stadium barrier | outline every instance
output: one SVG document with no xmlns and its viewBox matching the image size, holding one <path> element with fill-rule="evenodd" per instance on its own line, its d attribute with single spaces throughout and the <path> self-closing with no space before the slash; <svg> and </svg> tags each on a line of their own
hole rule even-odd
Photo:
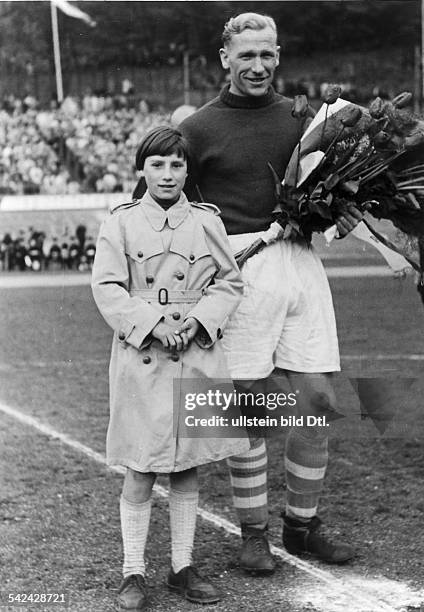
<svg viewBox="0 0 424 612">
<path fill-rule="evenodd" d="M 117 193 L 96 193 L 92 194 L 66 194 L 44 195 L 40 194 L 34 195 L 6 195 L 1 198 L 0 203 L 0 212 L 47 211 L 55 211 L 101 209 L 109 210 L 122 203 L 129 202 L 132 198 L 131 194 Z"/>
</svg>

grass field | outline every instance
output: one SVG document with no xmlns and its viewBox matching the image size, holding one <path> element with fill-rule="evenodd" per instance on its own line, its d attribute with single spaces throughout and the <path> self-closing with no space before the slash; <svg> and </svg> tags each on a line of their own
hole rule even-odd
<svg viewBox="0 0 424 612">
<path fill-rule="evenodd" d="M 354 544 L 358 556 L 347 568 L 330 568 L 335 582 L 330 584 L 279 559 L 276 575 L 265 579 L 246 577 L 237 566 L 238 537 L 199 519 L 195 555 L 197 564 L 211 575 L 226 596 L 220 604 L 201 608 L 225 612 L 286 612 L 369 612 L 424 609 L 424 599 L 413 598 L 403 589 L 421 589 L 424 572 L 423 422 L 422 413 L 424 348 L 423 337 L 424 312 L 411 278 L 333 279 L 332 286 L 338 322 L 343 368 L 335 382 L 342 413 L 358 412 L 358 403 L 347 378 L 371 375 L 385 379 L 398 413 L 384 436 L 380 436 L 371 421 L 350 421 L 333 435 L 330 447 L 330 465 L 320 511 L 327 525 Z M 71 601 L 69 609 L 76 612 L 106 612 L 114 609 L 115 591 L 120 580 L 121 552 L 118 506 L 122 477 L 68 446 L 0 412 L 0 455 L 2 495 L 0 500 L 1 612 L 6 609 L 6 593 L 67 592 Z M 95 309 L 88 286 L 0 289 L 0 402 L 36 419 L 103 454 L 108 414 L 107 368 L 111 333 Z M 148 547 L 148 576 L 152 597 L 152 610 L 192 611 L 198 608 L 167 592 L 163 582 L 171 560 L 166 499 L 156 496 Z M 222 462 L 201 468 L 201 503 L 205 508 L 235 523 L 226 466 Z M 282 435 L 269 439 L 270 537 L 280 547 L 281 520 L 279 514 L 284 504 L 284 481 L 282 473 Z M 345 580 L 359 591 L 368 583 L 381 598 L 381 608 L 348 597 L 350 586 L 338 589 Z M 398 377 L 414 379 L 404 385 Z M 312 563 L 311 568 L 326 569 L 323 565 Z"/>
</svg>

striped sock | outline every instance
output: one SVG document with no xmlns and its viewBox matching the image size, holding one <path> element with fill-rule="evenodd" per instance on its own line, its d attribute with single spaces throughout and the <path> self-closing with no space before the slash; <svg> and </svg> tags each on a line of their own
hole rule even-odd
<svg viewBox="0 0 424 612">
<path fill-rule="evenodd" d="M 192 563 L 192 553 L 194 540 L 198 499 L 198 491 L 181 491 L 171 488 L 169 496 L 170 519 L 171 535 L 172 561 L 172 569 L 176 573 Z"/>
<path fill-rule="evenodd" d="M 231 483 L 233 488 L 233 502 L 241 524 L 246 524 L 252 526 L 263 528 L 267 525 L 268 521 L 267 482 L 267 452 L 264 439 L 260 438 L 252 441 L 252 448 L 243 454 L 229 458 L 227 462 L 230 468 Z"/>
<path fill-rule="evenodd" d="M 137 574 L 145 575 L 145 565 L 144 556 L 145 548 L 149 526 L 151 510 L 151 499 L 141 503 L 133 503 L 128 501 L 121 494 L 120 503 L 121 526 L 124 554 L 123 575 L 125 579 L 128 575 Z"/>
<path fill-rule="evenodd" d="M 286 445 L 285 461 L 287 492 L 286 511 L 287 515 L 293 518 L 306 521 L 316 515 L 320 495 L 322 490 L 328 459 L 328 438 L 317 437 L 315 438 L 302 435 L 301 430 L 293 428 L 289 432 Z"/>
</svg>

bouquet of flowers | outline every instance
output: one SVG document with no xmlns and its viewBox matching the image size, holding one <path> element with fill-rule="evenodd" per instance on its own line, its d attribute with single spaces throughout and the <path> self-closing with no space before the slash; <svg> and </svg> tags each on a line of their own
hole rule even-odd
<svg viewBox="0 0 424 612">
<path fill-rule="evenodd" d="M 424 121 L 407 109 L 413 96 L 404 92 L 389 102 L 377 98 L 365 109 L 340 98 L 341 90 L 336 84 L 328 87 L 323 105 L 308 127 L 308 103 L 305 96 L 295 96 L 291 113 L 306 130 L 291 157 L 282 184 L 271 165 L 270 170 L 274 180 L 276 199 L 275 220 L 263 237 L 236 255 L 239 266 L 266 245 L 278 239 L 301 238 L 310 244 L 313 232 L 324 232 L 329 242 L 337 234 L 336 219 L 352 206 L 368 213 L 353 232 L 358 237 L 373 243 L 384 255 L 388 252 L 394 256 L 394 268 L 412 267 L 420 274 L 419 288 L 424 302 Z M 374 228 L 369 220 L 370 215 L 376 219 L 387 219 L 396 227 L 395 238 L 390 240 Z"/>
</svg>

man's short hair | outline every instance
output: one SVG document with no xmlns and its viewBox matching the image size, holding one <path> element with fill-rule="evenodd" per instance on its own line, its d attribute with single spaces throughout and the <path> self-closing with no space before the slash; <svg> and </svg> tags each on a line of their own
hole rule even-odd
<svg viewBox="0 0 424 612">
<path fill-rule="evenodd" d="M 228 45 L 230 43 L 233 36 L 242 32 L 246 29 L 261 30 L 270 27 L 277 35 L 277 29 L 276 24 L 273 18 L 269 16 L 251 12 L 247 12 L 231 18 L 228 21 L 225 25 L 222 35 L 222 42 L 224 46 Z"/>
</svg>

